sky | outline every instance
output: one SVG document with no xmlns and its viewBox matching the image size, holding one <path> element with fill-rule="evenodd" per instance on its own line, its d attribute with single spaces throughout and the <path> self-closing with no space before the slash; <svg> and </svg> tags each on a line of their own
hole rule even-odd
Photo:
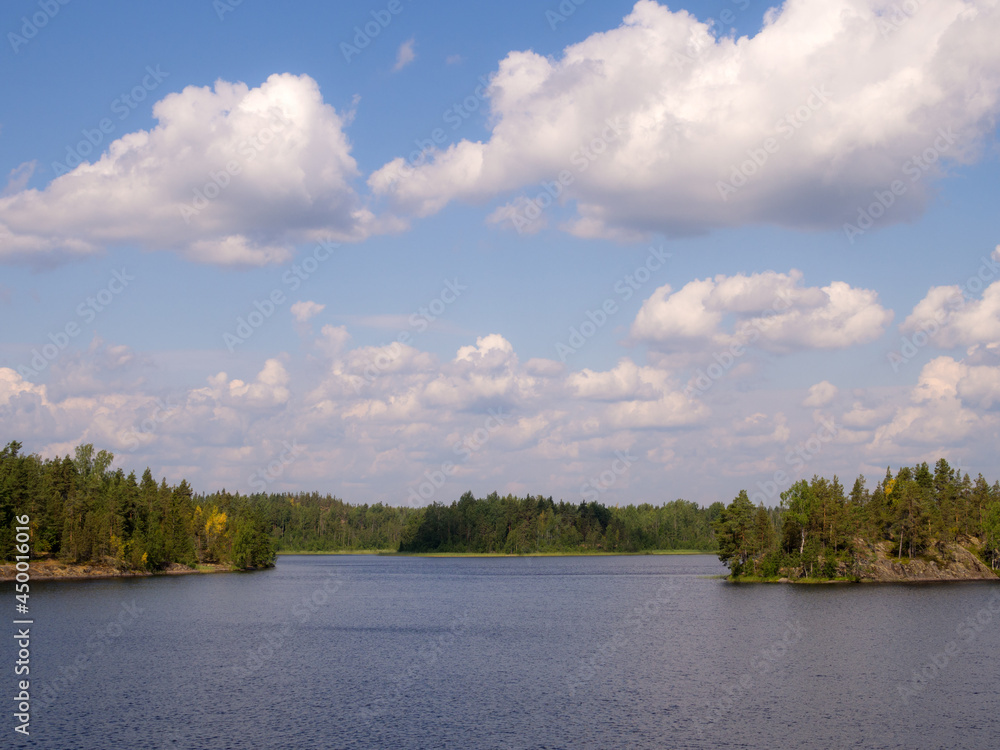
<svg viewBox="0 0 1000 750">
<path fill-rule="evenodd" d="M 878 482 L 887 468 L 943 458 L 973 476 L 1000 477 L 1000 248 L 996 122 L 1000 107 L 999 0 L 792 0 L 773 6 L 755 0 L 482 2 L 298 2 L 182 0 L 152 3 L 8 0 L 0 9 L 0 56 L 0 436 L 44 457 L 68 455 L 82 442 L 110 450 L 121 468 L 191 483 L 197 491 L 331 493 L 350 502 L 420 505 L 495 491 L 609 504 L 730 501 L 742 488 L 770 507 L 793 482 L 816 475 Z"/>
</svg>

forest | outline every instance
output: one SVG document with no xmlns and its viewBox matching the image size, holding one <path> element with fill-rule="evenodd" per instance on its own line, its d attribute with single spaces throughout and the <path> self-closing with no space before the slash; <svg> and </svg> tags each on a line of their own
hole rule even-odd
<svg viewBox="0 0 1000 750">
<path fill-rule="evenodd" d="M 78 563 L 103 562 L 123 571 L 157 571 L 176 563 L 190 566 L 213 563 L 244 569 L 272 566 L 277 552 L 364 552 L 520 554 L 545 553 L 636 553 L 678 550 L 716 552 L 735 577 L 856 577 L 860 549 L 877 542 L 888 542 L 898 560 L 929 554 L 936 543 L 957 542 L 972 548 L 995 569 L 1000 563 L 1000 481 L 990 486 L 981 474 L 974 480 L 939 459 L 933 470 L 925 463 L 890 472 L 870 491 L 861 475 L 848 492 L 837 477 L 800 480 L 782 494 L 779 508 L 755 507 L 744 490 L 727 506 L 718 501 L 706 508 L 682 499 L 664 503 L 608 507 L 597 502 L 572 503 L 543 496 L 490 495 L 477 499 L 469 491 L 450 504 L 435 503 L 419 508 L 378 503 L 357 505 L 320 493 L 231 494 L 225 490 L 197 495 L 185 480 L 174 486 L 156 481 L 148 467 L 140 477 L 112 467 L 114 456 L 89 444 L 76 447 L 74 456 L 46 459 L 23 453 L 21 443 L 11 441 L 0 452 L 0 557 L 13 557 L 15 515 L 31 516 L 32 555 Z"/>
<path fill-rule="evenodd" d="M 493 493 L 479 500 L 468 491 L 450 505 L 436 503 L 419 508 L 381 504 L 351 505 L 335 497 L 310 494 L 279 494 L 252 496 L 251 501 L 258 503 L 271 528 L 276 549 L 282 552 L 376 551 L 414 553 L 456 553 L 511 554 L 668 551 L 681 549 L 714 552 L 717 548 L 711 523 L 724 511 L 722 502 L 707 508 L 680 499 L 660 506 L 645 505 L 610 508 L 596 502 L 573 504 L 538 496 L 518 497 Z"/>
<path fill-rule="evenodd" d="M 105 562 L 122 571 L 158 571 L 174 563 L 191 566 L 201 563 L 221 563 L 240 570 L 273 566 L 275 555 L 269 524 L 259 504 L 248 498 L 221 493 L 196 497 L 185 480 L 172 487 L 163 480 L 158 484 L 147 467 L 140 480 L 134 474 L 112 469 L 113 454 L 89 444 L 78 446 L 73 457 L 47 459 L 21 453 L 22 444 L 10 441 L 0 453 L 0 558 L 13 556 L 15 514 L 30 516 L 32 557 L 52 556 L 73 563 Z"/>
<path fill-rule="evenodd" d="M 0 557 L 12 557 L 15 514 L 31 515 L 33 555 L 79 563 L 104 562 L 124 571 L 159 571 L 173 563 L 188 565 L 219 563 L 241 569 L 272 565 L 276 552 L 325 552 L 378 551 L 512 554 L 586 552 L 636 552 L 681 550 L 716 551 L 713 523 L 724 510 L 721 502 L 705 508 L 680 499 L 658 506 L 607 507 L 596 502 L 574 504 L 539 496 L 516 497 L 493 494 L 478 500 L 469 492 L 449 505 L 436 503 L 418 508 L 383 504 L 353 505 L 335 497 L 316 493 L 235 495 L 224 490 L 196 495 L 185 480 L 174 486 L 154 479 L 148 467 L 140 478 L 111 467 L 115 456 L 90 444 L 78 446 L 73 457 L 46 459 L 22 453 L 21 443 L 9 442 L 0 452 Z"/>
<path fill-rule="evenodd" d="M 573 504 L 540 496 L 500 497 L 494 492 L 485 499 L 476 499 L 468 492 L 449 506 L 434 504 L 423 509 L 411 522 L 399 546 L 401 552 L 504 553 L 511 554 L 603 551 L 622 553 L 680 550 L 714 551 L 716 546 L 711 523 L 724 511 L 721 502 L 705 509 L 692 502 L 677 500 L 658 507 L 647 504 L 609 508 L 596 502 Z"/>
<path fill-rule="evenodd" d="M 733 577 L 857 578 L 865 547 L 885 542 L 899 561 L 932 554 L 937 543 L 959 543 L 975 551 L 995 570 L 1000 562 L 1000 481 L 990 486 L 980 473 L 975 480 L 953 468 L 942 457 L 932 470 L 927 463 L 900 468 L 894 477 L 890 469 L 872 491 L 867 490 L 864 476 L 858 477 L 848 493 L 835 475 L 832 480 L 818 477 L 797 482 L 781 495 L 781 504 L 776 513 L 754 505 L 743 490 L 713 523 L 721 560 L 728 565 Z"/>
</svg>

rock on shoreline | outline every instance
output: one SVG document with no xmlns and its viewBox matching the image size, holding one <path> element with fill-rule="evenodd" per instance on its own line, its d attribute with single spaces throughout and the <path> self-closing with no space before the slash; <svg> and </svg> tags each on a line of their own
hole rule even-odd
<svg viewBox="0 0 1000 750">
<path fill-rule="evenodd" d="M 980 541 L 970 537 L 964 544 L 936 542 L 921 556 L 904 562 L 899 560 L 889 551 L 890 542 L 882 542 L 867 546 L 869 553 L 868 557 L 859 561 L 862 569 L 860 577 L 862 581 L 885 582 L 916 582 L 998 580 L 998 575 L 967 547 L 980 547 Z"/>
</svg>

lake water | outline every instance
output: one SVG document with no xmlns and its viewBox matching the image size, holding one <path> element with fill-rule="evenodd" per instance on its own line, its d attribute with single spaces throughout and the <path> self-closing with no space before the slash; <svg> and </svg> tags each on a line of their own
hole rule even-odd
<svg viewBox="0 0 1000 750">
<path fill-rule="evenodd" d="M 1000 700 L 997 693 L 1000 626 L 1000 587 L 987 584 L 896 586 L 737 586 L 709 577 L 725 571 L 713 556 L 542 558 L 418 558 L 370 556 L 280 557 L 276 569 L 254 573 L 32 584 L 32 688 L 34 700 L 30 742 L 5 727 L 10 744 L 50 750 L 280 748 L 802 748 L 994 748 L 1000 746 Z M 3 664 L 14 663 L 8 637 Z"/>
</svg>

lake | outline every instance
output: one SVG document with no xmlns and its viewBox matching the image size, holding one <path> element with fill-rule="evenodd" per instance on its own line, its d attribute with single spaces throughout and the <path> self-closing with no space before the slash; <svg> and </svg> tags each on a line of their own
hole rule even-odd
<svg viewBox="0 0 1000 750">
<path fill-rule="evenodd" d="M 489 558 L 422 558 L 383 556 L 284 556 L 273 570 L 250 573 L 32 584 L 32 740 L 15 743 L 49 750 L 281 748 L 808 748 L 997 748 L 1000 729 L 996 655 L 1000 646 L 1000 587 L 989 584 L 784 586 L 731 584 L 713 577 L 726 571 L 712 556 Z M 4 646 L 5 665 L 12 663 L 10 643 Z"/>
</svg>

